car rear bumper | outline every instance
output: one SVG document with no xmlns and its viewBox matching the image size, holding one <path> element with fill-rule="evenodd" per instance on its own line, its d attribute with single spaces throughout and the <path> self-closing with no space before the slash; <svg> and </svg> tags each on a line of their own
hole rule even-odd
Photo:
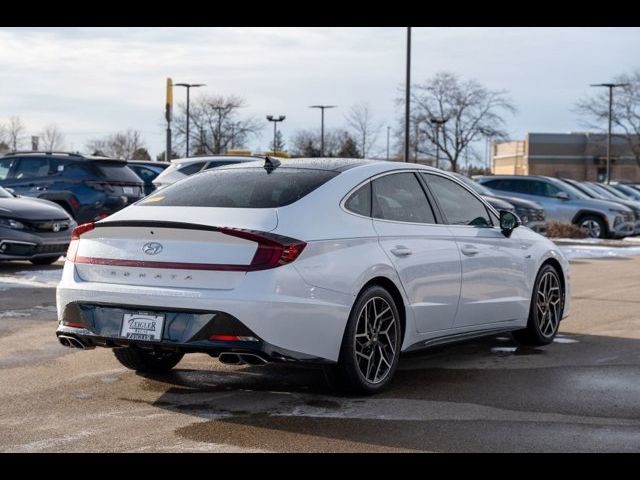
<svg viewBox="0 0 640 480">
<path fill-rule="evenodd" d="M 199 351 L 216 354 L 226 348 L 246 348 L 269 352 L 277 352 L 283 356 L 306 361 L 337 361 L 344 331 L 353 300 L 352 296 L 306 285 L 295 269 L 286 266 L 268 270 L 248 273 L 239 286 L 231 290 L 150 286 L 88 282 L 82 281 L 75 270 L 75 265 L 67 260 L 63 271 L 62 280 L 57 289 L 58 320 L 62 323 L 57 331 L 75 335 L 83 341 L 100 346 L 117 346 L 140 343 L 120 337 L 124 311 L 138 312 L 142 311 L 163 312 L 171 323 L 170 329 L 164 333 L 160 343 L 154 342 L 158 348 L 177 348 L 187 351 Z M 259 341 L 233 345 L 212 343 L 206 335 L 215 323 L 216 314 L 232 317 Z M 67 331 L 62 322 L 74 322 L 74 318 L 83 325 L 82 331 Z M 83 314 L 78 321 L 78 311 Z"/>
</svg>

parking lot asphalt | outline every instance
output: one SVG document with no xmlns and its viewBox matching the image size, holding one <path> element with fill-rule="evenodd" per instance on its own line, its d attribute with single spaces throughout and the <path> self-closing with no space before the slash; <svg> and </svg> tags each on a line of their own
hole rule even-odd
<svg viewBox="0 0 640 480">
<path fill-rule="evenodd" d="M 629 451 L 640 452 L 640 258 L 578 261 L 572 264 L 573 303 L 570 317 L 561 324 L 560 334 L 552 345 L 539 348 L 518 347 L 507 334 L 402 357 L 395 381 L 385 393 L 371 397 L 338 396 L 328 386 L 320 369 L 274 365 L 259 367 L 226 366 L 205 355 L 187 355 L 171 374 L 156 376 L 141 376 L 122 367 L 108 350 L 77 351 L 60 346 L 55 337 L 55 279 L 62 266 L 34 267 L 26 263 L 0 264 L 0 452 L 96 451 L 228 452 L 247 451 L 327 452 L 460 451 Z"/>
</svg>

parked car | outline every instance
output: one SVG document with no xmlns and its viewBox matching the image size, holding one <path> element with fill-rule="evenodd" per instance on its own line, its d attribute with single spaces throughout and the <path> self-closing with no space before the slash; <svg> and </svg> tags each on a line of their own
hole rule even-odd
<svg viewBox="0 0 640 480">
<path fill-rule="evenodd" d="M 142 160 L 129 160 L 127 163 L 128 167 L 135 172 L 138 177 L 144 182 L 144 194 L 147 195 L 151 193 L 156 188 L 152 181 L 171 165 L 169 162 L 148 161 Z"/>
<path fill-rule="evenodd" d="M 160 174 L 153 182 L 156 188 L 163 188 L 198 172 L 232 164 L 255 161 L 261 157 L 245 156 L 217 155 L 212 156 L 198 156 L 172 160 L 171 165 Z"/>
<path fill-rule="evenodd" d="M 609 187 L 612 189 L 616 190 L 626 197 L 627 197 L 636 201 L 640 201 L 640 192 L 628 185 L 623 183 L 617 182 L 612 182 L 609 184 L 603 184 L 604 188 Z"/>
<path fill-rule="evenodd" d="M 536 232 L 545 235 L 547 230 L 544 212 L 544 208 L 538 203 L 511 196 L 498 195 L 479 183 L 465 176 L 456 173 L 455 176 L 469 187 L 479 194 L 496 209 L 500 210 L 501 208 L 497 202 L 506 202 L 511 205 L 524 225 Z"/>
<path fill-rule="evenodd" d="M 324 365 L 330 377 L 349 391 L 368 394 L 381 391 L 393 379 L 400 353 L 510 330 L 524 344 L 542 345 L 551 343 L 570 304 L 569 262 L 557 245 L 527 228 L 518 228 L 518 217 L 507 211 L 497 212 L 475 192 L 441 170 L 410 163 L 322 158 L 262 161 L 222 167 L 203 172 L 158 191 L 103 221 L 82 225 L 75 230 L 57 296 L 59 342 L 68 347 L 91 348 L 98 346 L 112 348 L 117 360 L 132 370 L 159 372 L 173 368 L 187 352 L 203 352 L 224 363 L 247 364 L 310 362 Z"/>
<path fill-rule="evenodd" d="M 541 203 L 544 208 L 547 220 L 563 223 L 570 223 L 584 229 L 591 238 L 603 238 L 607 237 L 620 238 L 633 234 L 635 218 L 633 212 L 628 207 L 612 202 L 591 198 L 568 184 L 558 179 L 542 176 L 484 176 L 477 181 L 495 192 L 508 192 L 512 195 Z"/>
<path fill-rule="evenodd" d="M 61 206 L 79 223 L 89 222 L 103 218 L 140 199 L 144 196 L 142 180 L 127 166 L 127 162 L 104 157 L 90 156 L 65 152 L 16 152 L 0 157 L 0 186 L 12 188 L 18 195 L 47 199 Z"/>
<path fill-rule="evenodd" d="M 594 185 L 588 182 L 581 182 L 571 179 L 562 178 L 561 180 L 571 185 L 585 194 L 592 198 L 611 201 L 625 206 L 629 208 L 633 211 L 635 219 L 634 226 L 634 234 L 640 234 L 640 202 L 631 200 L 626 200 L 615 196 L 605 189 L 599 188 L 599 185 Z"/>
<path fill-rule="evenodd" d="M 72 231 L 76 227 L 76 223 L 66 211 L 58 205 L 47 200 L 35 198 L 19 197 L 7 190 L 0 187 L 0 261 L 13 260 L 27 260 L 36 265 L 45 265 L 53 263 L 61 257 L 67 251 Z"/>
</svg>

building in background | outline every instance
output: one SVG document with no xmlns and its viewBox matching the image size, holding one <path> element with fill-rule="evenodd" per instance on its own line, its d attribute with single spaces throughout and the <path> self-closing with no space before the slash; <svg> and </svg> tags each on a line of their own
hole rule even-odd
<svg viewBox="0 0 640 480">
<path fill-rule="evenodd" d="M 606 174 L 606 155 L 607 135 L 599 133 L 527 133 L 525 140 L 496 143 L 492 145 L 492 173 L 506 175 L 542 175 L 556 177 L 566 177 L 578 180 L 604 181 Z M 611 180 L 640 182 L 640 165 L 632 149 L 628 138 L 615 134 L 612 138 L 611 165 Z M 640 143 L 640 139 L 633 139 L 636 146 Z"/>
</svg>

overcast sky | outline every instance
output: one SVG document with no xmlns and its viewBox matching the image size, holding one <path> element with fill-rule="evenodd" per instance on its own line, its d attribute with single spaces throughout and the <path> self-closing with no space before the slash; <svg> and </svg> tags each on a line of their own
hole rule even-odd
<svg viewBox="0 0 640 480">
<path fill-rule="evenodd" d="M 392 125 L 400 115 L 394 102 L 404 81 L 405 43 L 406 33 L 403 27 L 375 28 L 254 28 L 4 28 L 0 29 L 0 122 L 18 114 L 28 126 L 28 135 L 35 134 L 44 126 L 55 122 L 66 136 L 68 147 L 82 151 L 87 140 L 131 127 L 142 131 L 152 156 L 165 149 L 163 115 L 165 80 L 169 75 L 175 82 L 206 83 L 208 92 L 244 96 L 249 105 L 243 113 L 263 119 L 266 114 L 284 114 L 288 117 L 281 125 L 286 140 L 298 128 L 319 128 L 319 111 L 306 108 L 312 104 L 336 104 L 340 108 L 326 112 L 326 128 L 344 126 L 344 114 L 353 103 L 368 102 L 379 121 Z M 581 129 L 576 115 L 570 111 L 575 100 L 589 91 L 589 83 L 609 81 L 614 75 L 639 67 L 640 28 L 468 28 L 420 27 L 413 30 L 413 82 L 422 81 L 439 71 L 449 71 L 478 80 L 492 89 L 507 89 L 519 112 L 508 120 L 511 138 L 521 138 L 528 131 L 562 132 Z M 251 147 L 268 148 L 272 130 L 268 127 Z M 184 101 L 184 89 L 176 89 L 175 101 Z"/>
</svg>

